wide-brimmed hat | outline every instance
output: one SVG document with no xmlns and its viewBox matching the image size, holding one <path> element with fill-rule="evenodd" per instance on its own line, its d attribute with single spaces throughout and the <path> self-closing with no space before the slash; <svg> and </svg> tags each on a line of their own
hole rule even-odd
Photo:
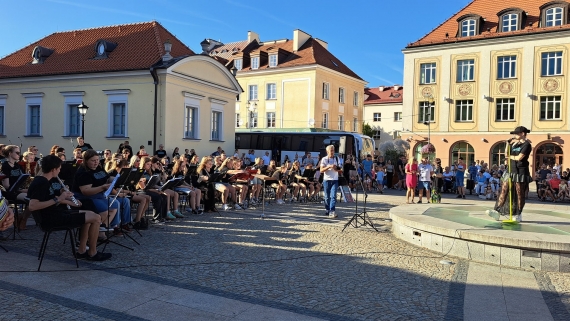
<svg viewBox="0 0 570 321">
<path fill-rule="evenodd" d="M 525 127 L 523 126 L 519 126 L 514 129 L 514 130 L 509 133 L 512 134 L 516 134 L 525 133 L 527 134 L 532 132 Z"/>
</svg>

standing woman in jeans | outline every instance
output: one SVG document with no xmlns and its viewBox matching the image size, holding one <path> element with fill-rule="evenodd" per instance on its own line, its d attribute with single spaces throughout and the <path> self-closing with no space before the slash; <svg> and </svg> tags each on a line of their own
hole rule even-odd
<svg viewBox="0 0 570 321">
<path fill-rule="evenodd" d="M 320 171 L 323 175 L 323 182 L 325 197 L 325 204 L 326 214 L 331 218 L 336 218 L 337 216 L 335 212 L 336 198 L 337 191 L 338 187 L 338 173 L 340 170 L 342 168 L 338 157 L 335 157 L 335 150 L 334 145 L 330 145 L 326 147 L 327 155 L 321 159 L 320 164 Z"/>
</svg>

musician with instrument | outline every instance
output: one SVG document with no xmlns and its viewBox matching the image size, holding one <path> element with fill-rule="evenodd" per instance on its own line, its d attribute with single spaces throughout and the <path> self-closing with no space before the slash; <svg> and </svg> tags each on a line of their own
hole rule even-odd
<svg viewBox="0 0 570 321">
<path fill-rule="evenodd" d="M 78 258 L 86 259 L 92 261 L 105 261 L 113 256 L 109 253 L 103 253 L 97 252 L 97 242 L 101 220 L 101 216 L 91 211 L 78 210 L 83 204 L 73 198 L 73 193 L 64 190 L 64 187 L 58 177 L 61 167 L 62 160 L 53 155 L 47 155 L 42 160 L 42 176 L 36 176 L 28 189 L 29 205 L 30 211 L 39 211 L 41 216 L 42 225 L 55 227 L 68 226 L 81 226 L 79 246 L 76 254 Z M 89 241 L 89 250 L 85 249 Z"/>
<path fill-rule="evenodd" d="M 291 202 L 295 202 L 295 201 L 299 202 L 305 199 L 307 195 L 307 186 L 304 184 L 305 178 L 301 176 L 300 162 L 298 161 L 294 161 L 288 176 L 289 185 L 293 188 L 293 192 L 291 198 Z M 299 190 L 301 193 L 299 196 Z"/>
<path fill-rule="evenodd" d="M 262 187 L 263 181 L 259 178 L 256 177 L 251 180 L 251 200 L 254 204 L 258 202 L 259 202 L 259 196 L 262 190 Z M 261 171 L 264 167 L 264 163 L 263 158 L 259 157 L 255 159 L 255 163 L 251 166 L 246 168 L 246 170 L 256 171 L 257 174 L 265 174 Z"/>
<path fill-rule="evenodd" d="M 284 163 L 278 170 L 274 170 L 275 166 L 270 163 L 267 170 L 272 172 L 271 177 L 279 182 L 273 184 L 272 182 L 271 187 L 275 189 L 277 204 L 285 204 L 285 200 L 284 202 L 283 199 L 287 190 L 287 173 L 288 163 Z"/>
<path fill-rule="evenodd" d="M 184 181 L 182 184 L 174 188 L 175 192 L 182 192 L 187 194 L 191 209 L 193 214 L 202 214 L 202 211 L 198 208 L 201 200 L 201 191 L 193 186 L 191 181 Z M 172 177 L 188 177 L 189 168 L 187 165 L 187 159 L 184 157 L 179 157 L 175 162 L 172 171 Z"/>
<path fill-rule="evenodd" d="M 315 175 L 317 171 L 311 163 L 307 163 L 309 164 L 306 164 L 305 169 L 302 176 L 304 179 L 304 184 L 306 184 L 309 190 L 308 200 L 315 200 L 316 196 L 317 196 L 321 189 L 321 185 L 315 177 Z"/>
<path fill-rule="evenodd" d="M 205 157 L 203 157 L 197 169 L 197 173 L 198 177 L 197 181 L 199 185 L 200 189 L 205 190 L 206 194 L 204 201 L 204 212 L 206 213 L 217 212 L 215 205 L 215 182 L 211 182 L 210 179 L 212 173 L 213 163 L 213 159 L 210 155 Z"/>
<path fill-rule="evenodd" d="M 140 180 L 137 185 L 137 188 L 144 190 L 144 194 L 150 196 L 153 204 L 153 209 L 154 213 L 153 217 L 155 221 L 160 222 L 164 221 L 166 218 L 168 197 L 166 194 L 159 191 L 153 187 L 146 188 L 146 186 L 153 174 L 152 171 L 152 161 L 150 157 L 142 157 L 140 161 L 139 169 L 143 169 L 144 172 Z"/>
<path fill-rule="evenodd" d="M 222 193 L 222 198 L 223 210 L 227 210 L 232 207 L 227 203 L 227 199 L 229 196 L 234 204 L 234 209 L 241 210 L 242 208 L 237 202 L 237 194 L 236 187 L 230 183 L 229 179 L 232 175 L 243 171 L 238 171 L 234 170 L 232 166 L 233 166 L 230 158 L 226 158 L 216 170 L 216 172 L 221 174 L 220 182 L 216 182 L 215 185 L 216 190 Z M 216 155 L 216 160 L 218 157 Z"/>
<path fill-rule="evenodd" d="M 25 173 L 19 163 L 20 155 L 20 148 L 16 145 L 8 145 L 3 150 L 6 161 L 1 165 L 1 170 L 5 177 L 2 181 L 2 184 L 6 191 L 4 195 L 8 200 L 14 201 L 16 200 L 24 202 L 27 194 L 27 189 L 21 189 L 17 191 L 9 192 L 10 187 L 17 182 L 20 176 Z M 18 222 L 20 231 L 26 229 L 26 223 L 31 214 L 31 213 L 27 208 Z"/>
</svg>

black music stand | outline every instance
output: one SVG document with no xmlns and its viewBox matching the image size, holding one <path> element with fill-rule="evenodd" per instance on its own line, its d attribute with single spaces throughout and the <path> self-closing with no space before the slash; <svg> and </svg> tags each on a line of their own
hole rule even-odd
<svg viewBox="0 0 570 321">
<path fill-rule="evenodd" d="M 358 212 L 358 187 L 356 188 L 355 209 L 355 213 L 352 217 L 344 226 L 343 231 L 347 228 L 346 227 L 352 224 L 356 228 L 368 225 L 378 232 L 379 232 L 372 222 L 368 216 L 366 205 L 368 194 L 365 189 L 362 182 L 362 177 L 359 175 L 357 175 L 358 179 L 358 185 L 362 188 L 364 196 L 364 208 L 362 212 Z M 359 222 L 358 219 L 362 219 L 362 223 Z"/>
<path fill-rule="evenodd" d="M 58 176 L 63 180 L 66 185 L 71 186 L 73 185 L 74 180 L 76 172 L 77 172 L 78 166 L 75 161 L 63 161 L 61 167 L 60 173 Z"/>
<path fill-rule="evenodd" d="M 23 241 L 24 239 L 20 234 L 19 223 L 19 216 L 18 205 L 27 204 L 25 201 L 21 201 L 17 200 L 17 195 L 16 198 L 12 200 L 6 200 L 14 205 L 14 228 L 12 232 L 8 237 L 9 238 L 12 234 L 13 238 L 11 239 L 15 240 L 16 234 L 20 237 Z M 18 178 L 16 182 L 9 187 L 8 193 L 13 194 L 11 195 L 16 195 L 19 190 L 20 190 L 22 186 L 30 176 L 30 174 L 21 174 Z"/>
<path fill-rule="evenodd" d="M 108 212 L 109 214 L 111 204 L 116 200 L 118 195 L 122 190 L 122 186 L 119 190 L 113 199 L 111 201 L 111 192 L 121 177 L 120 173 L 113 181 L 107 191 L 104 193 L 108 203 Z M 120 246 L 129 250 L 133 251 L 135 249 L 127 246 L 111 240 L 114 235 L 108 235 L 105 240 L 98 242 L 97 246 L 100 246 L 101 244 L 105 244 L 102 250 L 104 252 L 108 244 L 112 243 Z M 111 232 L 110 231 L 110 215 L 108 215 L 107 220 L 107 233 Z M 129 236 L 135 243 L 140 244 L 133 239 L 133 238 Z M 123 237 L 124 235 L 127 233 L 123 233 Z M 119 212 L 116 214 L 119 215 Z"/>
<path fill-rule="evenodd" d="M 122 190 L 133 191 L 136 189 L 136 185 L 139 181 L 144 172 L 145 171 L 141 169 L 123 168 L 119 174 L 119 178 L 114 186 L 118 187 Z M 139 245 L 141 245 L 129 235 L 125 234 L 129 238 Z M 134 230 L 142 237 L 142 235 L 138 229 Z M 120 230 L 124 231 L 121 225 Z"/>
</svg>

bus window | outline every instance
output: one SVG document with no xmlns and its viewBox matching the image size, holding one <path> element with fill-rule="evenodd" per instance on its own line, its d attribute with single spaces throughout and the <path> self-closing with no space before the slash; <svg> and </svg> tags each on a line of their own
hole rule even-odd
<svg viewBox="0 0 570 321">
<path fill-rule="evenodd" d="M 272 136 L 270 135 L 260 135 L 260 141 L 262 141 L 262 143 L 259 149 L 268 150 L 272 150 Z"/>
<path fill-rule="evenodd" d="M 295 135 L 291 135 L 291 145 L 290 150 L 297 151 L 312 151 L 313 149 L 313 137 L 311 136 Z"/>
<path fill-rule="evenodd" d="M 239 135 L 240 136 L 236 135 L 235 148 L 238 149 L 250 149 L 250 143 L 251 135 L 249 134 L 241 134 Z"/>
</svg>

